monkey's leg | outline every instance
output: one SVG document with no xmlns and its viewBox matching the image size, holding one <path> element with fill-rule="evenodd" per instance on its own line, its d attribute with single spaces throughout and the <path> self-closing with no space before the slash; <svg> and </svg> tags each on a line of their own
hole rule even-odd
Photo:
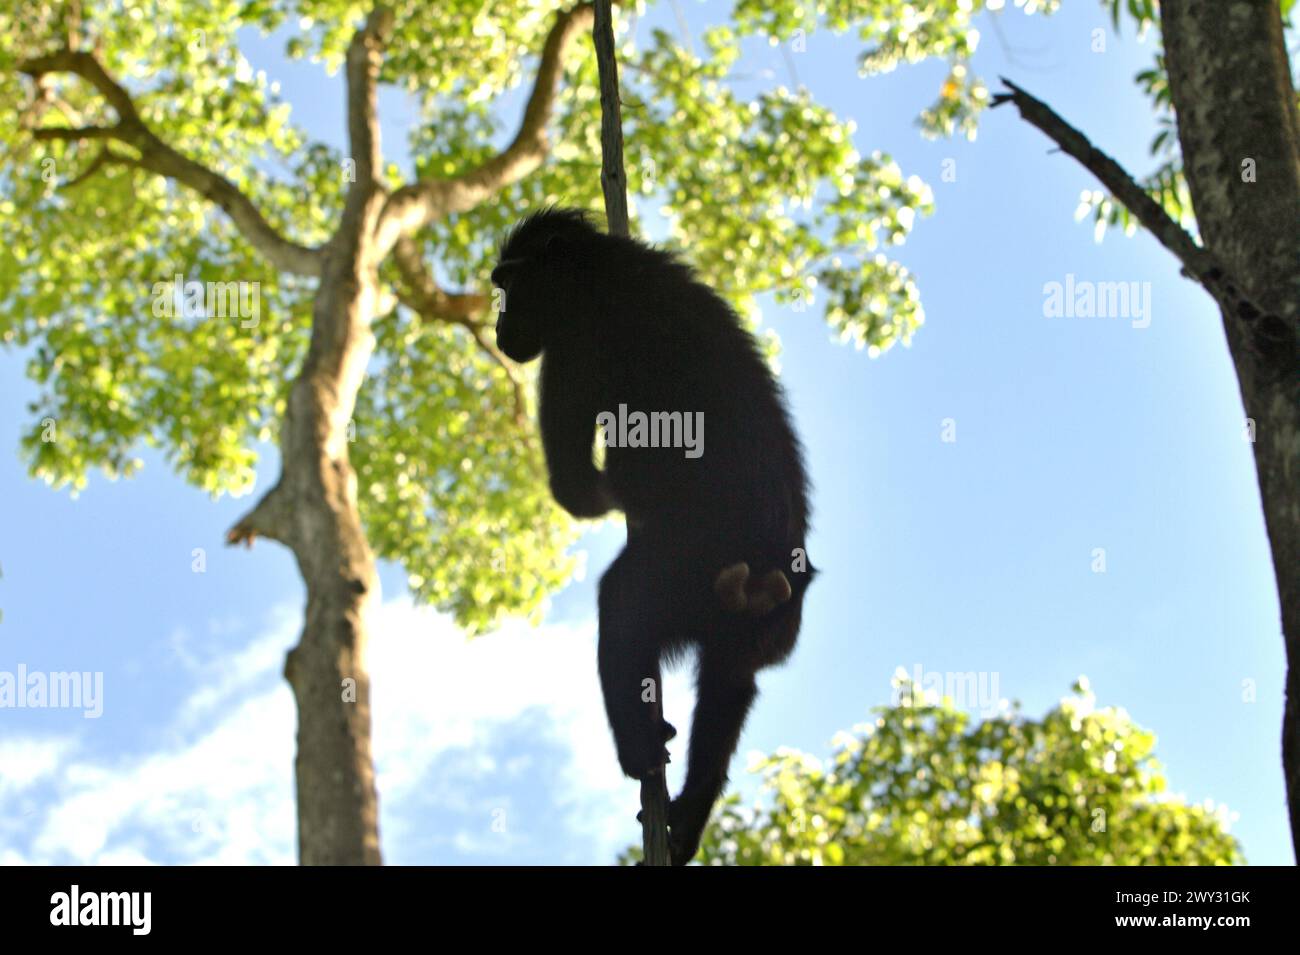
<svg viewBox="0 0 1300 955">
<path fill-rule="evenodd" d="M 599 600 L 599 627 L 598 666 L 606 708 L 623 773 L 638 780 L 667 761 L 666 743 L 676 732 L 662 717 L 662 681 L 660 660 L 667 620 L 661 605 L 656 606 L 655 588 L 648 583 L 643 562 L 628 549 L 613 563 L 601 582 Z"/>
<path fill-rule="evenodd" d="M 727 768 L 736 748 L 743 725 L 757 692 L 753 673 L 721 652 L 706 648 L 702 650 L 697 683 L 697 700 L 692 722 L 687 777 L 682 792 L 669 808 L 670 844 L 674 864 L 684 865 L 694 857 L 711 810 L 727 781 Z"/>
</svg>

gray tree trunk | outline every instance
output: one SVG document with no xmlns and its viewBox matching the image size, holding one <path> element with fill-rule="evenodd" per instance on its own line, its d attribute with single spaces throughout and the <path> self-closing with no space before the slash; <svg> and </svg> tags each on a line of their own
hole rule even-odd
<svg viewBox="0 0 1300 955">
<path fill-rule="evenodd" d="M 355 475 L 348 460 L 347 427 L 373 343 L 368 325 L 375 294 L 373 270 L 355 240 L 329 248 L 315 302 L 312 343 L 304 368 L 292 388 L 282 442 L 284 504 L 291 509 L 289 543 L 307 586 L 307 604 L 302 638 L 286 662 L 285 674 L 294 691 L 299 715 L 295 769 L 298 801 L 300 862 L 305 865 L 379 864 L 378 811 L 370 749 L 370 686 L 365 661 L 367 608 L 379 597 L 378 577 L 357 508 Z"/>
<path fill-rule="evenodd" d="M 1255 424 L 1254 456 L 1281 606 L 1281 624 L 1288 662 L 1282 748 L 1293 844 L 1300 858 L 1300 494 L 1300 282 L 1300 121 L 1277 0 L 1163 0 L 1161 16 L 1167 66 L 1186 175 L 1202 240 L 1243 296 L 1217 295 L 1246 413 Z"/>
<path fill-rule="evenodd" d="M 378 807 L 370 745 L 370 684 L 366 667 L 367 611 L 379 596 L 378 575 L 358 511 L 355 476 L 348 455 L 348 427 L 375 343 L 369 324 L 379 309 L 378 265 L 387 251 L 374 238 L 388 195 L 378 178 L 381 163 L 376 112 L 376 84 L 382 48 L 392 24 L 391 14 L 381 8 L 372 14 L 349 48 L 347 65 L 349 138 L 356 169 L 336 231 L 319 252 L 319 281 L 313 305 L 310 347 L 290 393 L 280 439 L 282 472 L 278 483 L 230 533 L 231 541 L 250 540 L 260 534 L 283 542 L 294 554 L 308 592 L 301 640 L 288 656 L 284 673 L 294 692 L 298 713 L 296 775 L 300 863 L 304 865 L 378 865 L 381 861 L 378 832 Z"/>
</svg>

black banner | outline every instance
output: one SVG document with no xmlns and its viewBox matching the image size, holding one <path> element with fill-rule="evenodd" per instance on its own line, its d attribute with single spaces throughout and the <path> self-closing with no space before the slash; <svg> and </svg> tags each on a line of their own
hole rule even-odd
<svg viewBox="0 0 1300 955">
<path fill-rule="evenodd" d="M 11 868 L 1 870 L 0 915 L 7 940 L 76 934 L 81 942 L 133 943 L 150 939 L 226 942 L 248 940 L 337 941 L 388 937 L 393 932 L 447 932 L 447 923 L 459 923 L 455 935 L 485 933 L 495 944 L 512 935 L 537 943 L 557 930 L 568 938 L 611 937 L 610 920 L 625 920 L 624 936 L 658 935 L 669 926 L 712 926 L 727 933 L 808 932 L 810 942 L 835 923 L 865 941 L 882 932 L 935 932 L 946 939 L 967 934 L 973 942 L 1037 927 L 1041 940 L 1130 934 L 1178 941 L 1196 933 L 1226 945 L 1258 929 L 1282 930 L 1296 898 L 1293 868 L 1118 869 L 926 868 L 834 870 L 721 869 L 656 872 L 648 869 L 392 868 L 377 869 L 211 868 Z M 446 942 L 445 935 L 428 935 L 430 943 Z"/>
</svg>

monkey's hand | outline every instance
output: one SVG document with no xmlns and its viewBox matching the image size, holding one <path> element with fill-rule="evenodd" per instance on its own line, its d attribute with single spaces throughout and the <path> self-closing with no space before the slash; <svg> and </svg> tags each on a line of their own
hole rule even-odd
<svg viewBox="0 0 1300 955">
<path fill-rule="evenodd" d="M 743 561 L 723 568 L 715 579 L 714 588 L 725 610 L 734 614 L 747 613 L 752 616 L 763 616 L 790 599 L 793 593 L 789 580 L 781 569 L 773 569 L 759 578 L 751 579 L 749 565 Z"/>
</svg>

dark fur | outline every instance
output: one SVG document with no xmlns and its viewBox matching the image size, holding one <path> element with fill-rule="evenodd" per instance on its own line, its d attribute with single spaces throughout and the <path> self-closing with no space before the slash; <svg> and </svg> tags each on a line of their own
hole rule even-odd
<svg viewBox="0 0 1300 955">
<path fill-rule="evenodd" d="M 660 765 L 672 730 L 663 720 L 659 704 L 642 702 L 644 680 L 652 679 L 658 700 L 661 660 L 698 646 L 698 699 L 694 714 L 685 787 L 669 811 L 673 860 L 682 865 L 694 855 L 756 692 L 755 671 L 783 660 L 794 647 L 812 569 L 794 572 L 792 550 L 804 547 L 808 526 L 808 485 L 801 452 L 778 385 L 750 335 L 727 304 L 671 255 L 630 239 L 600 233 L 576 210 L 546 210 L 523 221 L 507 239 L 492 279 L 507 295 L 497 327 L 498 346 L 513 359 L 526 362 L 542 354 L 540 421 L 552 492 L 557 502 L 576 517 L 596 517 L 619 507 L 629 516 L 629 543 L 602 578 L 599 599 L 599 671 L 622 770 L 635 779 Z M 621 402 L 631 411 L 703 412 L 703 455 L 689 460 L 681 448 L 608 448 L 604 473 L 595 468 L 592 455 L 597 413 L 617 411 Z M 786 572 L 793 589 L 791 600 L 758 618 L 724 612 L 712 587 L 720 569 L 742 560 L 759 576 L 776 567 Z"/>
</svg>

